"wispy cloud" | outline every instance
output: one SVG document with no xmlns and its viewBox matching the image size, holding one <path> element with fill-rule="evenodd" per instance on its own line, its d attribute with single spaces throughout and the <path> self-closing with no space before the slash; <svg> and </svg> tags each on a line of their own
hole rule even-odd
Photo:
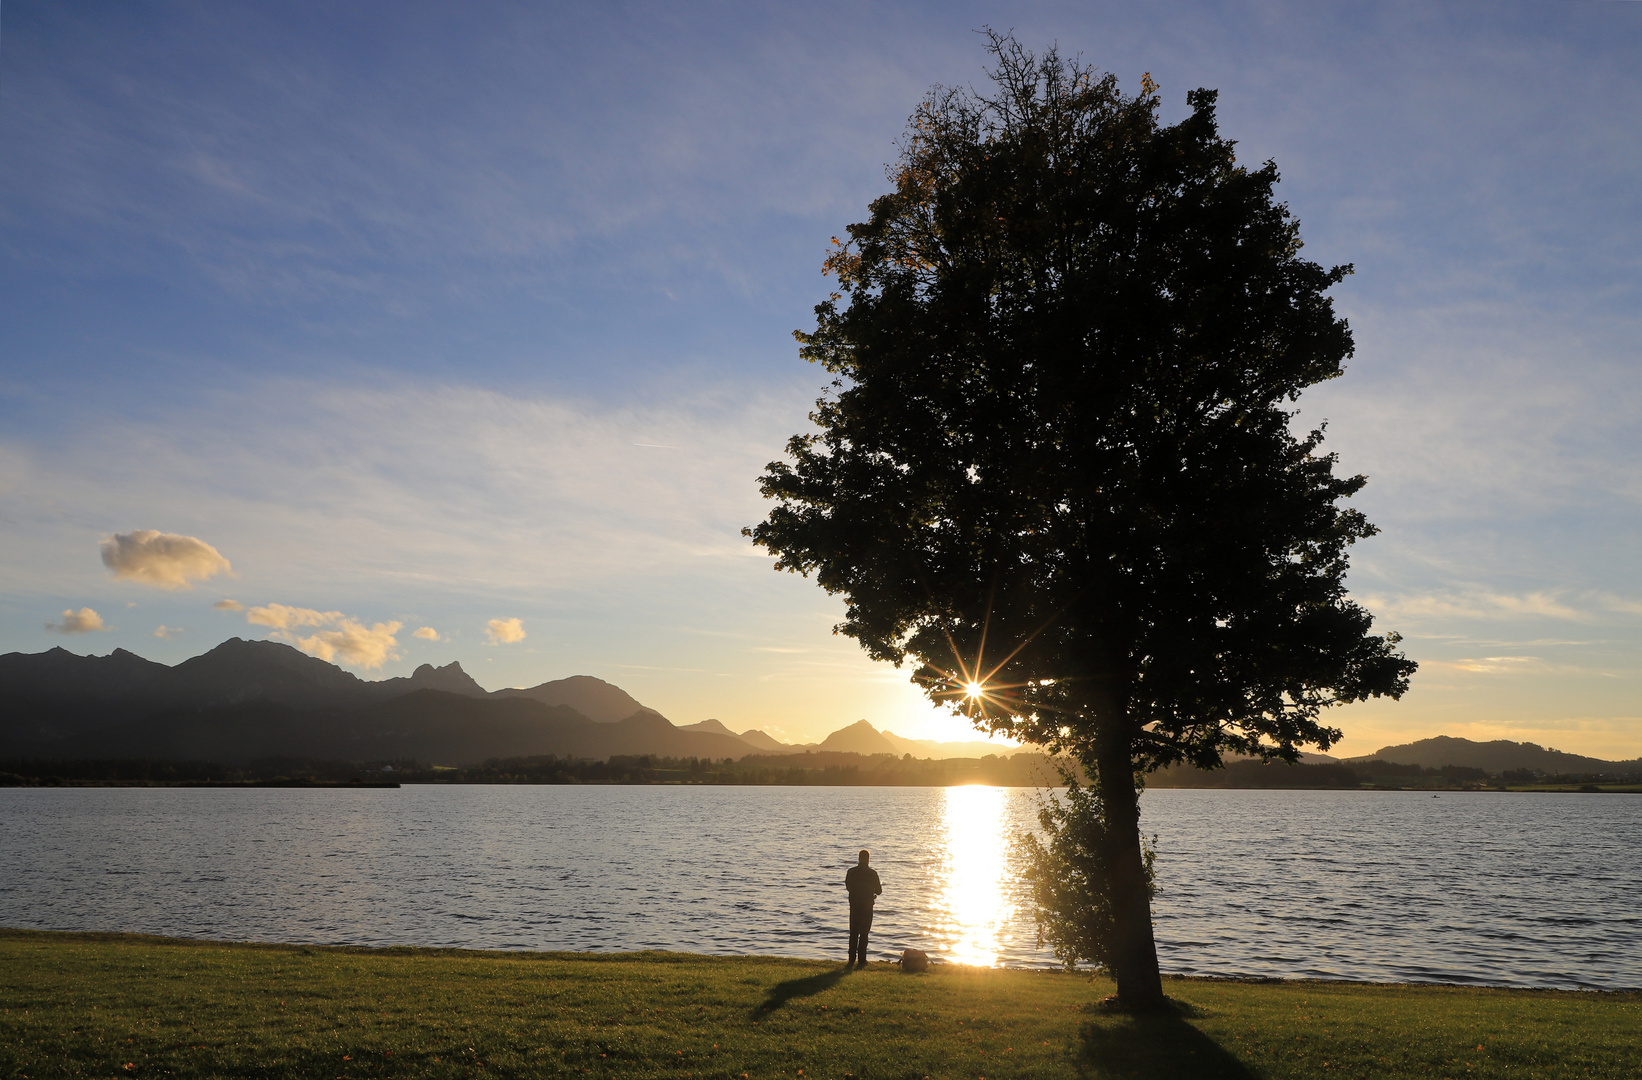
<svg viewBox="0 0 1642 1080">
<path fill-rule="evenodd" d="M 433 642 L 441 641 L 441 636 L 435 628 L 428 626 L 423 626 L 413 631 L 412 636 L 418 639 Z"/>
<path fill-rule="evenodd" d="M 157 248 L 253 303 L 346 294 L 361 308 L 427 303 L 449 290 L 484 289 L 500 271 L 515 288 L 541 290 L 561 281 L 570 252 L 581 273 L 617 272 L 665 282 L 684 269 L 756 288 L 760 275 L 722 248 L 725 226 L 755 214 L 790 216 L 830 206 L 845 214 L 838 179 L 875 176 L 898 127 L 928 80 L 906 69 L 903 51 L 855 33 L 859 49 L 822 56 L 800 46 L 810 35 L 797 24 L 760 37 L 701 13 L 658 12 L 621 26 L 627 78 L 603 67 L 605 50 L 580 48 L 547 9 L 492 9 L 471 28 L 460 28 L 406 8 L 398 34 L 437 36 L 438 48 L 339 56 L 305 34 L 305 24 L 239 8 L 237 15 L 200 19 L 185 9 L 143 23 L 149 34 L 52 27 L 48 17 L 7 32 L 19 42 L 8 80 L 18 132 L 13 170 L 27 176 L 27 217 L 70 221 L 120 237 L 95 249 L 99 260 L 128 260 Z M 180 67 L 212 80 L 212 95 L 194 94 L 172 74 Z M 964 28 L 946 36 L 967 60 L 977 53 Z M 31 235 L 13 237 L 56 259 L 50 245 Z M 591 78 L 609 91 L 590 99 L 578 89 Z M 714 237 L 718 243 L 678 243 L 679 237 Z"/>
<path fill-rule="evenodd" d="M 1395 596 L 1369 595 L 1360 598 L 1361 602 L 1379 617 L 1389 622 L 1426 619 L 1505 620 L 1528 616 L 1580 621 L 1590 618 L 1589 613 L 1573 607 L 1557 596 L 1542 592 L 1515 595 L 1475 591 L 1458 594 Z"/>
<path fill-rule="evenodd" d="M 264 626 L 283 631 L 301 627 L 323 626 L 341 621 L 345 616 L 339 611 L 322 612 L 315 609 L 291 607 L 283 604 L 273 603 L 268 605 L 253 607 L 246 612 L 247 623 Z"/>
<path fill-rule="evenodd" d="M 492 595 L 566 588 L 591 588 L 681 574 L 710 576 L 758 555 L 738 533 L 765 509 L 753 481 L 791 433 L 802 428 L 813 391 L 801 385 L 782 398 L 715 385 L 658 405 L 609 407 L 549 396 L 518 397 L 462 386 L 379 385 L 373 388 L 276 381 L 233 394 L 215 392 L 184 415 L 110 425 L 72 448 L 47 454 L 14 447 L 26 463 L 12 492 L 0 495 L 0 514 L 17 508 L 19 555 L 0 571 L 27 565 L 32 579 L 60 567 L 53 591 L 68 591 L 80 573 L 61 553 L 83 515 L 131 514 L 152 507 L 188 519 L 206 519 L 266 588 L 338 595 L 367 583 Z M 216 566 L 211 546 L 161 534 L 132 534 L 111 556 L 171 582 Z M 669 443 L 690 448 L 661 456 L 631 444 L 634 430 L 667 432 Z M 117 451 L 132 442 L 146 448 L 141 462 Z M 42 516 L 35 506 L 72 506 L 73 513 Z M 155 549 L 181 552 L 178 558 L 154 558 Z"/>
<path fill-rule="evenodd" d="M 1450 661 L 1426 661 L 1433 666 L 1443 666 L 1462 671 L 1485 674 L 1529 674 L 1543 672 L 1548 668 L 1542 658 L 1535 656 L 1497 656 L 1481 658 L 1466 658 Z"/>
<path fill-rule="evenodd" d="M 1642 602 L 1609 594 L 1600 594 L 1597 599 L 1600 605 L 1605 609 L 1610 611 L 1634 615 L 1642 615 Z"/>
</svg>

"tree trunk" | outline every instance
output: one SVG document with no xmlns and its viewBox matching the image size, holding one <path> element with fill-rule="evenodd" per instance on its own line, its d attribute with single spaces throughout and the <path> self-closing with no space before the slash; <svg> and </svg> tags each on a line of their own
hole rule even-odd
<svg viewBox="0 0 1642 1080">
<path fill-rule="evenodd" d="M 1150 909 L 1150 896 L 1140 841 L 1138 797 L 1134 781 L 1134 766 L 1126 739 L 1114 735 L 1102 740 L 1097 760 L 1101 802 L 1106 819 L 1106 869 L 1109 874 L 1116 936 L 1111 961 L 1119 1002 L 1129 1008 L 1155 1008 L 1164 1004 Z"/>
</svg>

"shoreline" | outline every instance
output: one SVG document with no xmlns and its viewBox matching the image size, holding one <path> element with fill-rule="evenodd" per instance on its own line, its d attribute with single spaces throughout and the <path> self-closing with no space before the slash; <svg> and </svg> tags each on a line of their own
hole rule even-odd
<svg viewBox="0 0 1642 1080">
<path fill-rule="evenodd" d="M 322 943 L 177 936 L 128 931 L 70 930 L 43 929 L 0 925 L 0 939 L 34 936 L 99 943 L 122 943 L 160 947 L 223 947 L 262 950 L 326 951 L 352 955 L 414 955 L 479 958 L 553 959 L 601 962 L 624 959 L 677 958 L 706 962 L 750 961 L 810 965 L 835 963 L 830 960 L 762 953 L 716 954 L 654 949 L 608 950 L 553 950 L 407 945 L 370 945 L 344 942 Z M 1291 987 L 1350 987 L 1366 989 L 1441 989 L 1538 994 L 1594 994 L 1642 997 L 1642 982 L 1634 987 L 1517 986 L 1483 982 L 1383 981 L 1346 978 L 1293 978 L 1251 975 L 1209 975 L 1163 972 L 1165 982 Z M 1070 972 L 1061 967 L 989 966 L 966 965 L 930 955 L 931 970 L 966 972 L 1014 972 L 1096 980 L 1104 976 L 1085 967 Z M 872 960 L 872 967 L 897 967 L 897 960 Z"/>
</svg>

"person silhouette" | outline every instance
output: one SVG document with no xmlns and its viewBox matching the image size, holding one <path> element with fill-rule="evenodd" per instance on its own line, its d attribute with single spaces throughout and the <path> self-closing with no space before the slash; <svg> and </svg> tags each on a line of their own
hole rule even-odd
<svg viewBox="0 0 1642 1080">
<path fill-rule="evenodd" d="M 850 909 L 849 964 L 865 968 L 867 962 L 867 945 L 873 919 L 875 899 L 883 892 L 879 876 L 869 865 L 870 852 L 864 849 L 858 853 L 858 864 L 846 871 L 845 886 L 848 893 Z"/>
</svg>

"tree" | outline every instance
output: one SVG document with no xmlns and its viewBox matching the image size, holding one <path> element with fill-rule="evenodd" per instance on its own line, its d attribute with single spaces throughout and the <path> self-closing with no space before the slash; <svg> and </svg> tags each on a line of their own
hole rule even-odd
<svg viewBox="0 0 1642 1080">
<path fill-rule="evenodd" d="M 777 556 L 776 568 L 808 575 L 847 603 L 842 631 L 878 660 L 915 663 L 914 681 L 985 728 L 1068 754 L 1084 767 L 1098 828 L 1079 827 L 1101 873 L 1088 881 L 1110 937 L 1101 956 L 1128 1005 L 1162 1001 L 1150 914 L 1150 877 L 1138 830 L 1138 796 L 1146 771 L 1181 761 L 1212 769 L 1227 751 L 1294 760 L 1303 744 L 1327 748 L 1341 733 L 1318 720 L 1325 707 L 1374 695 L 1401 696 L 1415 667 L 1344 592 L 1348 545 L 1376 532 L 1359 512 L 1336 505 L 1362 488 L 1365 477 L 1335 477 L 1321 428 L 1296 436 L 1290 406 L 1303 388 L 1340 374 L 1353 340 L 1324 293 L 1351 271 L 1303 260 L 1297 222 L 1273 196 L 1277 167 L 1243 168 L 1218 132 L 1213 90 L 1188 93 L 1189 117 L 1163 126 L 1151 77 L 1133 98 L 1119 92 L 1115 77 L 992 34 L 993 93 L 935 87 L 912 116 L 886 193 L 824 263 L 838 283 L 799 352 L 834 375 L 812 418 L 818 429 L 789 440 L 790 460 L 769 464 L 760 487 L 779 504 L 747 535 Z"/>
</svg>

